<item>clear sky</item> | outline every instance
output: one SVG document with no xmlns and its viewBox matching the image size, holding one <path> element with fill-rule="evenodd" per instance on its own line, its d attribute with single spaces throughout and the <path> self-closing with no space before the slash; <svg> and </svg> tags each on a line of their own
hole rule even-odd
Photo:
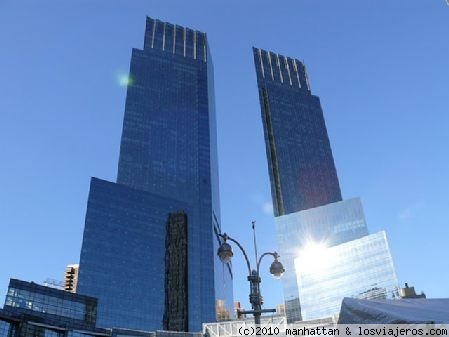
<svg viewBox="0 0 449 337">
<path fill-rule="evenodd" d="M 252 256 L 251 220 L 257 220 L 259 252 L 276 249 L 275 233 L 260 111 L 251 47 L 255 46 L 304 60 L 307 66 L 313 94 L 320 96 L 344 199 L 361 196 L 370 232 L 386 229 L 399 281 L 411 284 L 431 297 L 449 297 L 449 214 L 449 82 L 449 7 L 445 0 L 365 0 L 323 1 L 313 0 L 275 1 L 252 0 L 204 1 L 95 0 L 39 1 L 0 0 L 0 304 L 10 277 L 41 282 L 48 278 L 61 279 L 66 264 L 78 262 L 83 230 L 90 176 L 115 181 L 126 90 L 119 82 L 119 77 L 128 71 L 132 47 L 142 48 L 146 15 L 207 32 L 214 62 L 219 150 L 222 226 L 229 234 L 242 242 Z M 248 284 L 242 255 L 235 253 L 235 298 L 248 307 Z M 264 270 L 262 276 L 262 291 L 268 308 L 282 301 L 281 286 Z M 262 269 L 269 270 L 267 260 Z"/>
</svg>

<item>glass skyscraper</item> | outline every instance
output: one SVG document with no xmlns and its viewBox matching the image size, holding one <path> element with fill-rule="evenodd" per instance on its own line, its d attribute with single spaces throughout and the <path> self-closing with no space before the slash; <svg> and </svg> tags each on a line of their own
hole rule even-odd
<svg viewBox="0 0 449 337">
<path fill-rule="evenodd" d="M 148 330 L 163 329 L 165 293 L 179 289 L 164 289 L 166 246 L 166 226 L 170 213 L 185 212 L 187 226 L 187 278 L 186 282 L 188 331 L 201 331 L 201 323 L 215 321 L 215 301 L 223 301 L 228 309 L 232 313 L 232 272 L 229 264 L 223 266 L 216 254 L 220 241 L 217 234 L 221 232 L 219 199 L 215 111 L 213 78 L 213 67 L 205 33 L 147 17 L 143 50 L 133 49 L 132 53 L 118 168 L 117 184 L 94 178 L 91 183 L 80 262 L 78 292 L 98 298 L 97 326 Z"/>
<path fill-rule="evenodd" d="M 369 235 L 360 198 L 342 200 L 341 192 L 319 97 L 312 95 L 305 67 L 302 61 L 257 48 L 253 48 L 270 181 L 279 251 L 286 270 L 282 280 L 287 320 L 293 322 L 305 319 L 315 319 L 338 314 L 341 301 L 344 296 L 363 298 L 391 298 L 397 293 L 397 281 L 389 249 L 384 232 Z"/>
<path fill-rule="evenodd" d="M 297 321 L 305 318 L 301 315 L 299 287 L 297 281 L 297 270 L 295 265 L 295 261 L 300 255 L 302 250 L 311 242 L 316 242 L 322 244 L 323 248 L 335 245 L 361 237 L 368 234 L 367 227 L 361 203 L 359 198 L 352 199 L 326 205 L 311 209 L 293 213 L 275 218 L 275 223 L 279 250 L 285 270 L 285 272 L 281 280 L 283 288 L 287 319 L 291 322 Z"/>
<path fill-rule="evenodd" d="M 322 249 L 319 254 L 320 259 L 319 263 L 308 261 L 311 257 L 307 254 L 301 254 L 295 259 L 295 263 L 301 308 L 302 318 L 306 320 L 331 316 L 339 313 L 343 297 L 349 297 L 365 299 L 386 299 L 399 298 L 398 284 L 385 232 L 380 232 L 369 235 L 334 246 Z"/>
<path fill-rule="evenodd" d="M 321 318 L 338 314 L 343 297 L 370 298 L 384 298 L 394 298 L 397 294 L 398 284 L 385 232 L 369 234 L 360 198 L 354 198 L 294 213 L 275 218 L 277 240 L 282 261 L 286 270 L 283 276 L 282 282 L 288 322 Z"/>
<path fill-rule="evenodd" d="M 275 216 L 287 214 L 315 207 L 342 200 L 339 183 L 319 98 L 312 95 L 305 67 L 301 61 L 257 48 L 253 48 L 265 140 L 274 212 Z"/>
</svg>

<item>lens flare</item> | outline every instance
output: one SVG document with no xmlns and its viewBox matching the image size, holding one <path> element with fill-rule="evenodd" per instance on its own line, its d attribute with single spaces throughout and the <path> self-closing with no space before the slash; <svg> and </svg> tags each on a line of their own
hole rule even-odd
<svg viewBox="0 0 449 337">
<path fill-rule="evenodd" d="M 131 75 L 122 71 L 116 73 L 116 81 L 118 85 L 123 87 L 127 87 L 133 84 L 133 79 Z"/>
<path fill-rule="evenodd" d="M 122 75 L 121 77 L 120 75 L 119 82 L 120 86 L 122 86 L 126 87 L 131 85 L 132 83 L 132 78 L 130 76 L 126 75 Z"/>
</svg>

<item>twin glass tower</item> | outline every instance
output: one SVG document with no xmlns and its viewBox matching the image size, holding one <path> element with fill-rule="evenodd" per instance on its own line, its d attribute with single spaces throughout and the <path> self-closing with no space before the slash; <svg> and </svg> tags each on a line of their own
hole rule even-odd
<svg viewBox="0 0 449 337">
<path fill-rule="evenodd" d="M 97 326 L 143 330 L 161 330 L 200 331 L 202 323 L 233 316 L 232 268 L 229 264 L 223 265 L 216 254 L 221 241 L 216 132 L 213 67 L 205 33 L 147 17 L 143 50 L 133 49 L 132 53 L 116 183 L 92 177 L 88 201 L 80 262 L 77 292 L 98 298 Z M 253 47 L 279 248 L 286 270 L 283 282 L 288 321 L 321 317 L 334 313 L 343 296 L 371 298 L 392 297 L 397 282 L 384 233 L 369 236 L 359 198 L 342 201 L 339 183 L 319 99 L 312 94 L 304 65 L 301 61 Z M 311 242 L 324 242 L 330 255 L 321 259 L 319 272 L 305 268 L 311 258 L 300 253 Z"/>
<path fill-rule="evenodd" d="M 233 306 L 232 272 L 229 265 L 223 266 L 216 254 L 220 241 L 220 217 L 213 70 L 206 34 L 176 25 L 147 18 L 143 50 L 133 49 L 132 53 L 119 159 L 117 183 L 93 178 L 91 182 L 80 261 L 78 292 L 99 298 L 97 324 L 101 327 L 116 327 L 144 330 L 177 329 L 187 331 L 201 331 L 201 323 L 215 321 L 216 302 L 221 301 L 231 315 Z M 176 260 L 185 261 L 186 272 L 181 273 L 175 268 L 167 269 L 168 265 L 176 266 L 176 261 L 168 262 L 167 247 L 171 247 L 166 236 L 170 215 L 177 212 L 185 213 L 187 249 L 184 256 L 178 256 Z M 169 300 L 171 291 L 179 291 L 180 310 L 175 309 Z M 178 284 L 177 289 L 166 289 L 165 284 Z M 164 326 L 163 321 L 175 321 L 175 325 Z"/>
<path fill-rule="evenodd" d="M 321 106 L 319 97 L 312 95 L 305 67 L 302 61 L 257 48 L 253 48 L 265 140 L 278 245 L 286 271 L 282 279 L 287 322 L 315 319 L 338 315 L 343 297 L 373 299 L 384 299 L 398 297 L 398 285 L 385 232 L 369 234 L 360 198 L 343 200 Z"/>
</svg>

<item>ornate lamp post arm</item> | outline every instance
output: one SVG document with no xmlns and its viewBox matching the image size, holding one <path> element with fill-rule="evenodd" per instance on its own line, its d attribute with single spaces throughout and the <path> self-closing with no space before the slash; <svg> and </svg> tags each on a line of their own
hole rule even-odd
<svg viewBox="0 0 449 337">
<path fill-rule="evenodd" d="M 274 261 L 272 263 L 270 267 L 270 272 L 275 278 L 279 278 L 284 274 L 285 270 L 281 262 L 278 260 L 280 256 L 277 252 L 267 252 L 262 255 L 257 263 L 257 273 L 259 276 L 259 270 L 261 261 L 263 257 L 267 255 L 271 255 L 274 257 Z"/>
<path fill-rule="evenodd" d="M 249 259 L 244 249 L 238 241 L 232 238 L 225 233 L 223 234 L 218 234 L 219 236 L 223 238 L 225 242 L 228 240 L 232 241 L 233 242 L 239 247 L 243 254 L 247 264 L 248 271 L 248 275 L 251 275 L 251 268 L 250 264 Z"/>
<path fill-rule="evenodd" d="M 257 275 L 259 275 L 259 269 L 262 258 L 267 255 L 271 255 L 276 259 L 280 256 L 275 252 L 271 253 L 273 252 L 267 252 L 263 254 L 262 254 L 257 262 Z"/>
</svg>

